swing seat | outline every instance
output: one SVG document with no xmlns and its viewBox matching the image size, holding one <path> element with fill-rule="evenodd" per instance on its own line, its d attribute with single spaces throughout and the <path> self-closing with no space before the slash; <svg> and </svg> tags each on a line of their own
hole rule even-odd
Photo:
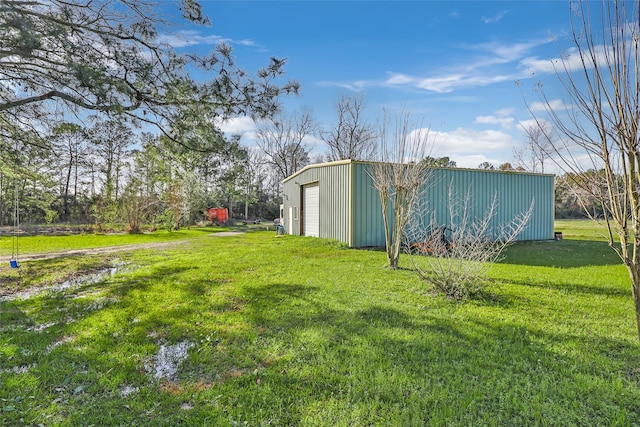
<svg viewBox="0 0 640 427">
<path fill-rule="evenodd" d="M 17 269 L 18 267 L 19 269 L 19 264 L 17 260 L 10 260 L 10 264 L 11 268 Z"/>
</svg>

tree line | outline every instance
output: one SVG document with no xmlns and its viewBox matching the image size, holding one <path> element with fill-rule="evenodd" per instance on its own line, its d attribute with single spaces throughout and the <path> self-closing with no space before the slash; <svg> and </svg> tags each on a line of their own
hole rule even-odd
<svg viewBox="0 0 640 427">
<path fill-rule="evenodd" d="M 164 135 L 141 132 L 124 120 L 93 117 L 90 127 L 70 122 L 57 124 L 35 144 L 17 140 L 12 148 L 7 146 L 0 168 L 0 225 L 14 224 L 16 207 L 23 223 L 46 224 L 57 223 L 92 224 L 99 230 L 116 228 L 138 233 L 142 226 L 177 228 L 205 220 L 206 207 L 228 207 L 232 218 L 244 219 L 263 218 L 272 219 L 279 216 L 281 180 L 312 163 L 345 159 L 372 160 L 377 156 L 378 131 L 363 118 L 364 98 L 359 96 L 341 96 L 335 106 L 335 122 L 329 130 L 322 130 L 309 111 L 287 115 L 283 111 L 257 123 L 257 147 L 250 149 L 241 145 L 239 134 L 228 137 L 219 131 L 207 133 L 201 128 L 186 145 Z M 558 176 L 556 188 L 556 213 L 558 218 L 579 218 L 602 215 L 602 207 L 597 198 L 585 193 L 583 182 L 593 180 L 594 170 Z M 518 167 L 506 162 L 496 167 L 487 162 L 478 165 L 477 169 L 490 170 L 539 172 L 546 158 L 538 139 L 532 151 L 520 150 L 517 154 Z M 422 161 L 427 167 L 458 167 L 451 158 L 425 155 Z M 313 157 L 305 138 L 313 135 L 325 142 L 327 155 Z"/>
</svg>

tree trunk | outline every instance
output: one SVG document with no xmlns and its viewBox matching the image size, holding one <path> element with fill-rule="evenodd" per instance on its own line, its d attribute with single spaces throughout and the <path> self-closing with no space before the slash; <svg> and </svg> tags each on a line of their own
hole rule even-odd
<svg viewBox="0 0 640 427">
<path fill-rule="evenodd" d="M 248 195 L 245 199 L 245 211 L 244 216 L 245 214 L 245 220 L 248 220 L 249 201 Z"/>
<path fill-rule="evenodd" d="M 0 173 L 0 226 L 5 224 L 4 223 L 4 218 L 5 220 L 4 212 L 5 208 L 4 197 L 5 188 L 3 184 L 4 184 L 4 174 Z"/>
<path fill-rule="evenodd" d="M 634 303 L 636 318 L 636 324 L 638 332 L 638 336 L 640 340 L 640 271 L 638 271 L 637 265 L 631 262 L 627 267 L 629 274 L 631 282 L 632 294 Z"/>
<path fill-rule="evenodd" d="M 64 188 L 63 203 L 63 218 L 65 221 L 69 219 L 69 191 L 72 171 L 74 159 L 72 149 L 70 146 L 69 153 L 69 160 Z"/>
<path fill-rule="evenodd" d="M 78 199 L 78 162 L 79 164 L 78 149 L 76 145 L 74 152 L 75 161 L 74 162 L 74 174 L 73 197 L 73 203 L 75 215 L 77 215 Z"/>
</svg>

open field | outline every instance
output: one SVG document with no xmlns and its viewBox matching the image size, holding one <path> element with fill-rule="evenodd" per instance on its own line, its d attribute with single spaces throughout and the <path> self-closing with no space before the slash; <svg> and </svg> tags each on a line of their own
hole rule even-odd
<svg viewBox="0 0 640 427">
<path fill-rule="evenodd" d="M 490 270 L 492 284 L 483 298 L 457 304 L 435 295 L 418 280 L 405 257 L 401 259 L 402 271 L 386 270 L 384 252 L 349 250 L 336 242 L 258 232 L 215 238 L 205 232 L 179 245 L 25 262 L 19 271 L 0 267 L 1 286 L 33 293 L 7 293 L 0 303 L 0 425 L 271 425 L 336 426 L 484 425 L 507 426 L 538 425 L 639 425 L 640 417 L 640 349 L 626 270 L 590 223 L 563 221 L 556 226 L 565 235 L 562 241 L 520 243 L 510 248 L 504 261 Z M 39 246 L 60 250 L 55 237 Z M 85 282 L 68 279 L 92 273 Z"/>
</svg>

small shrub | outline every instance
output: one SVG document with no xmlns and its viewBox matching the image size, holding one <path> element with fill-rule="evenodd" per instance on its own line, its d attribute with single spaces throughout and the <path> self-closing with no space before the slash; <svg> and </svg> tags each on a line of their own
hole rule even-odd
<svg viewBox="0 0 640 427">
<path fill-rule="evenodd" d="M 449 196 L 448 226 L 443 226 L 436 221 L 436 213 L 432 212 L 430 224 L 426 225 L 420 218 L 428 217 L 428 212 L 422 211 L 426 216 L 417 215 L 410 222 L 405 245 L 410 253 L 415 270 L 421 278 L 448 297 L 457 300 L 462 300 L 477 294 L 486 288 L 487 281 L 486 274 L 491 265 L 500 259 L 505 248 L 513 242 L 526 226 L 531 216 L 533 209 L 533 202 L 528 211 L 517 216 L 510 222 L 497 227 L 494 221 L 498 202 L 495 197 L 481 218 L 472 218 L 469 212 L 471 197 L 469 193 L 462 199 L 457 198 L 451 188 Z M 416 256 L 422 258 L 421 262 L 416 261 Z"/>
</svg>

